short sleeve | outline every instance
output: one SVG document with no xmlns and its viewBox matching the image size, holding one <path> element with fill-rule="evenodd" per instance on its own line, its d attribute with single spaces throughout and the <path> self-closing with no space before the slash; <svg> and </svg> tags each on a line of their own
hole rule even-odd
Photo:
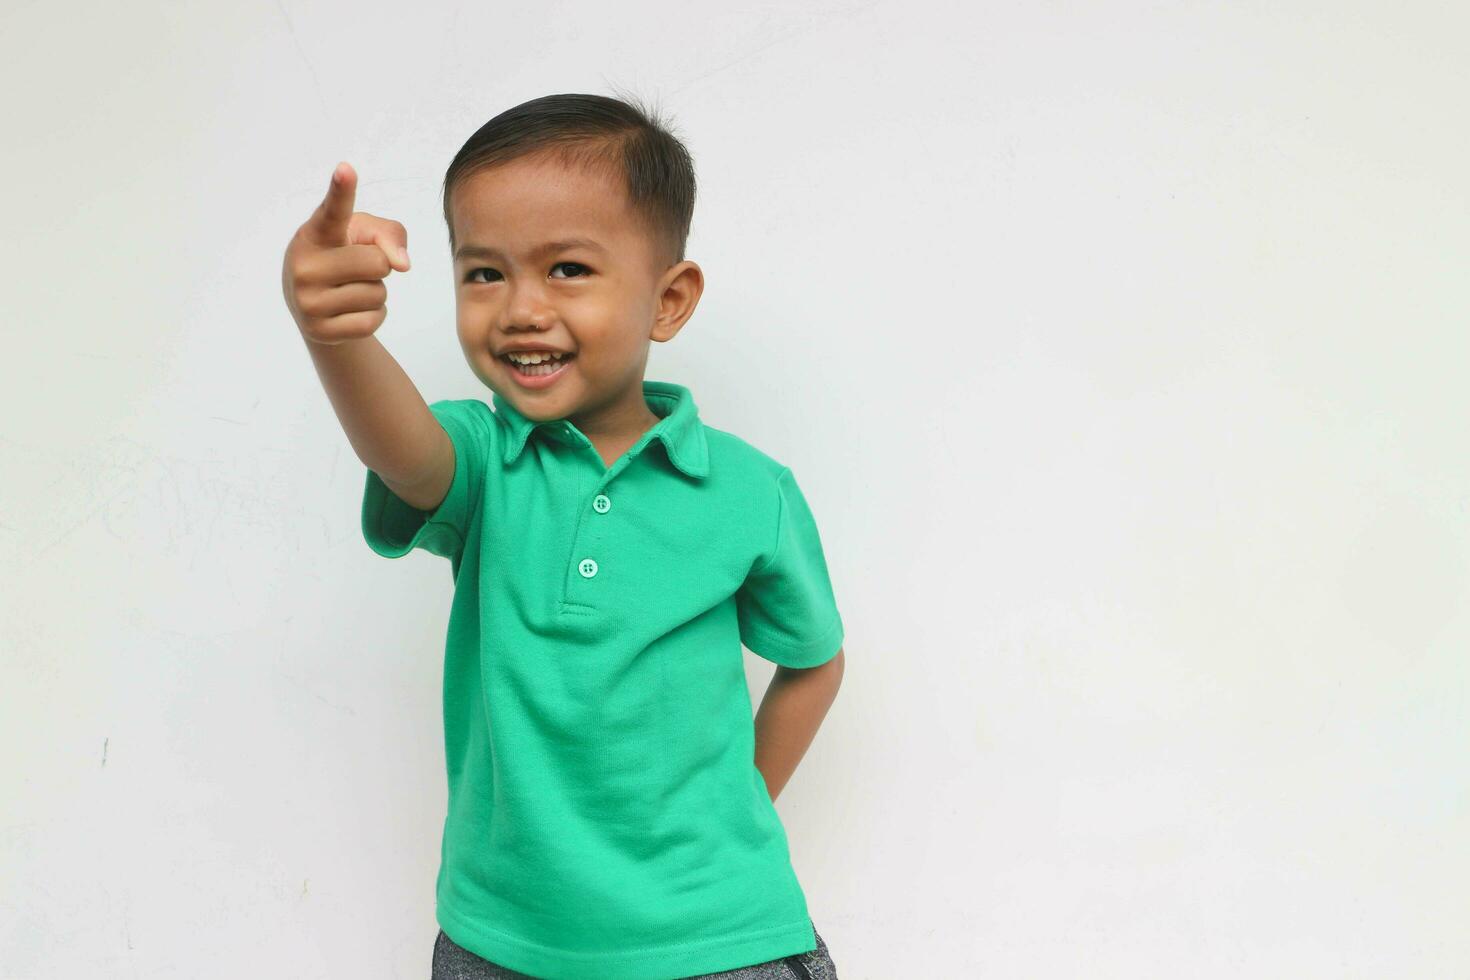
<svg viewBox="0 0 1470 980">
<path fill-rule="evenodd" d="M 782 666 L 804 668 L 819 666 L 832 658 L 842 646 L 844 629 L 835 601 L 816 522 L 789 467 L 778 478 L 778 500 L 774 542 L 766 547 L 735 596 L 741 642 L 756 655 Z"/>
<path fill-rule="evenodd" d="M 490 429 L 484 416 L 484 404 L 474 399 L 438 401 L 428 406 L 450 439 L 455 453 L 454 476 L 445 498 L 433 512 L 417 509 L 394 494 L 375 471 L 367 470 L 361 517 L 362 534 L 373 551 L 387 558 L 400 558 L 416 548 L 458 562 L 477 508 L 489 454 Z"/>
</svg>

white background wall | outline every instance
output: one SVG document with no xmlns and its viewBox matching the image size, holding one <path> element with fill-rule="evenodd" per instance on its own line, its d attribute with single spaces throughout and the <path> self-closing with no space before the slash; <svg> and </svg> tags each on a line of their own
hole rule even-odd
<svg viewBox="0 0 1470 980">
<path fill-rule="evenodd" d="M 1470 84 L 1462 9 L 1439 3 L 826 3 L 6 5 L 0 16 L 5 383 L 1 386 L 0 973 L 9 978 L 427 978 L 444 789 L 439 703 L 449 564 L 423 552 L 391 564 L 370 552 L 358 528 L 363 476 L 280 297 L 281 252 L 343 158 L 360 171 L 358 208 L 404 221 L 415 266 L 390 278 L 390 318 L 379 335 L 429 399 L 484 396 L 458 349 L 438 188 L 451 156 L 475 128 L 509 105 L 552 92 L 632 89 L 668 110 L 695 157 L 701 185 L 689 253 L 708 277 L 700 309 L 673 345 L 655 345 L 648 377 L 689 384 L 707 423 L 737 432 L 794 468 L 818 518 L 848 633 L 846 682 L 814 746 L 779 803 L 814 918 L 846 980 L 981 977 L 1456 977 L 1470 975 L 1470 666 L 1467 287 Z M 754 698 L 770 667 L 748 655 Z"/>
</svg>

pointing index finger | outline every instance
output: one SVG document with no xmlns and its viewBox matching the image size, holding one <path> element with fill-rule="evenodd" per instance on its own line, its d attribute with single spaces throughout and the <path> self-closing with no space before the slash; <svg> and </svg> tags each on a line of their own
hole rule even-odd
<svg viewBox="0 0 1470 980">
<path fill-rule="evenodd" d="M 312 224 L 315 238 L 325 244 L 346 244 L 348 224 L 353 213 L 357 176 L 352 166 L 343 160 L 334 170 L 327 194 L 313 217 Z"/>
</svg>

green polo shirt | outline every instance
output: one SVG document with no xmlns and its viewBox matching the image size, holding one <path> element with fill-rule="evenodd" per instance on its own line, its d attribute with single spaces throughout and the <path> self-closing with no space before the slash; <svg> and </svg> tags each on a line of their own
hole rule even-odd
<svg viewBox="0 0 1470 980">
<path fill-rule="evenodd" d="M 393 559 L 419 548 L 450 560 L 455 584 L 445 651 L 443 694 L 448 803 L 436 889 L 438 924 L 456 943 L 497 964 L 538 977 L 595 980 L 660 980 L 723 971 L 815 949 L 813 925 L 789 855 L 787 837 L 754 759 L 754 726 L 741 646 L 779 665 L 813 668 L 836 655 L 844 636 L 816 525 L 791 470 L 732 434 L 705 425 L 686 386 L 645 379 L 643 397 L 660 420 L 609 468 L 582 431 L 566 420 L 532 422 L 504 398 L 443 400 L 429 406 L 455 446 L 455 472 L 446 497 L 433 513 L 412 508 L 368 470 L 362 510 L 362 534 L 375 553 Z"/>
</svg>

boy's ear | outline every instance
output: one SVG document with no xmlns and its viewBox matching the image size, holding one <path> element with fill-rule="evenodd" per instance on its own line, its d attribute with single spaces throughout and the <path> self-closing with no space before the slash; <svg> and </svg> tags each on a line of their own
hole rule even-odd
<svg viewBox="0 0 1470 980">
<path fill-rule="evenodd" d="M 659 297 L 656 315 L 650 336 L 654 341 L 666 342 L 674 337 L 693 313 L 703 292 L 704 280 L 702 271 L 696 263 L 686 260 L 671 267 L 660 278 Z"/>
</svg>

